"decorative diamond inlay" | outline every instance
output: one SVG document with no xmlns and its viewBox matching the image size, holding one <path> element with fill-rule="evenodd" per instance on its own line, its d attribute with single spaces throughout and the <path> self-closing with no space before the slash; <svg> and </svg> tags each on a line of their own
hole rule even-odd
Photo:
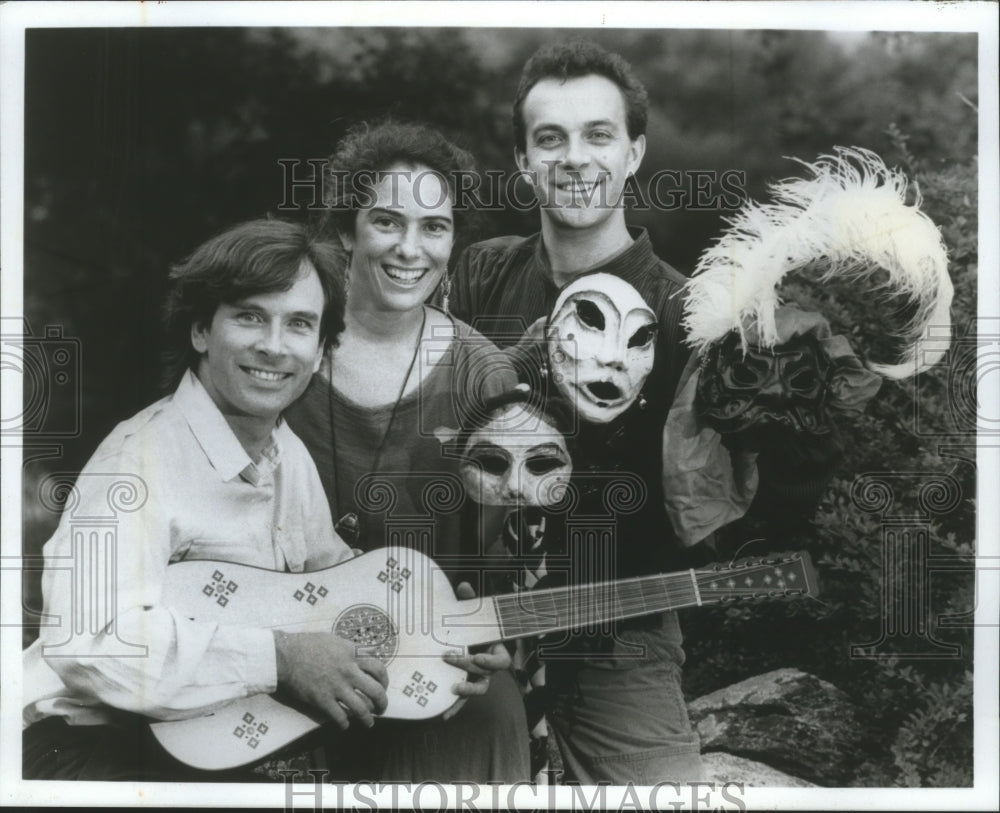
<svg viewBox="0 0 1000 813">
<path fill-rule="evenodd" d="M 389 583 L 389 585 L 394 592 L 399 593 L 403 588 L 405 581 L 409 579 L 412 574 L 408 568 L 399 569 L 399 564 L 394 557 L 388 557 L 386 564 L 386 569 L 380 572 L 377 577 L 381 583 Z"/>
<path fill-rule="evenodd" d="M 229 597 L 237 591 L 238 584 L 231 580 L 226 580 L 224 574 L 216 569 L 213 573 L 212 579 L 208 584 L 204 585 L 201 592 L 206 596 L 210 598 L 215 598 L 217 604 L 225 608 L 229 602 Z"/>
<path fill-rule="evenodd" d="M 403 690 L 403 694 L 408 697 L 413 697 L 421 707 L 426 706 L 428 702 L 429 695 L 434 693 L 438 687 L 436 683 L 430 680 L 426 680 L 420 671 L 415 671 L 411 677 L 411 681 Z"/>
<path fill-rule="evenodd" d="M 316 605 L 321 598 L 325 598 L 328 594 L 328 589 L 322 585 L 318 586 L 311 582 L 307 581 L 304 585 L 293 593 L 293 598 L 300 602 L 304 599 L 309 605 Z"/>
<path fill-rule="evenodd" d="M 269 727 L 265 721 L 256 721 L 254 715 L 247 711 L 242 718 L 242 724 L 236 727 L 232 732 L 235 737 L 243 741 L 250 749 L 255 750 L 259 747 L 263 737 L 268 733 Z"/>
</svg>

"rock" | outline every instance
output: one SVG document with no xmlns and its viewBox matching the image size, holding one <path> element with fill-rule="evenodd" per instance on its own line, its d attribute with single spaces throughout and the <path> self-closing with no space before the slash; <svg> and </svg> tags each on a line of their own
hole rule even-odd
<svg viewBox="0 0 1000 813">
<path fill-rule="evenodd" d="M 779 771 L 765 764 L 723 752 L 712 752 L 701 755 L 706 775 L 706 781 L 721 785 L 728 783 L 735 783 L 748 787 L 818 787 L 815 784 Z"/>
<path fill-rule="evenodd" d="M 872 735 L 860 711 L 841 690 L 829 683 L 797 669 L 785 668 L 756 676 L 701 697 L 688 705 L 691 719 L 701 738 L 703 752 L 722 752 L 763 763 L 793 777 L 799 777 L 822 786 L 843 786 L 849 784 L 865 754 L 864 745 Z"/>
</svg>

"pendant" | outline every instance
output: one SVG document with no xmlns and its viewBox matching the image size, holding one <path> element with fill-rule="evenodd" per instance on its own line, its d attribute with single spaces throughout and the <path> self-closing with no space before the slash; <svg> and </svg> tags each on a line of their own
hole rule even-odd
<svg viewBox="0 0 1000 813">
<path fill-rule="evenodd" d="M 360 523 L 358 515 L 353 512 L 349 512 L 341 517 L 334 525 L 334 530 L 349 547 L 356 548 L 360 535 Z"/>
</svg>

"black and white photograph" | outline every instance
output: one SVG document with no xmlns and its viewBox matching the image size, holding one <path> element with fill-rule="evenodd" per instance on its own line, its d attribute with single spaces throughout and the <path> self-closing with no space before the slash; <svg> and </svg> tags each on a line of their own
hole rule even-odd
<svg viewBox="0 0 1000 813">
<path fill-rule="evenodd" d="M 0 802 L 28 806 L 229 806 L 451 809 L 995 809 L 998 787 L 997 631 L 1000 617 L 1000 359 L 997 5 L 892 3 L 321 2 L 313 3 L 32 3 L 1 6 L 2 528 Z"/>
</svg>

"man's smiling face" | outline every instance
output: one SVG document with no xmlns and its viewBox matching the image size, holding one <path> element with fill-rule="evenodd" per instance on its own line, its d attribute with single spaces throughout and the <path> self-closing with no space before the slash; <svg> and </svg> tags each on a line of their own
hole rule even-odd
<svg viewBox="0 0 1000 813">
<path fill-rule="evenodd" d="M 627 178 L 638 168 L 645 148 L 644 135 L 630 140 L 627 129 L 625 100 L 617 85 L 605 77 L 593 74 L 564 80 L 553 78 L 542 79 L 527 93 L 523 108 L 526 133 L 526 151 L 515 153 L 519 168 L 527 173 L 542 207 L 542 215 L 555 225 L 585 229 L 600 224 L 620 209 L 622 195 Z"/>
<path fill-rule="evenodd" d="M 317 273 L 310 263 L 304 262 L 301 274 L 290 289 L 248 296 L 235 302 L 219 304 L 210 325 L 194 325 L 191 332 L 192 344 L 201 357 L 197 372 L 198 378 L 222 413 L 227 417 L 258 418 L 264 424 L 273 424 L 285 408 L 301 395 L 320 362 L 323 350 L 320 338 L 320 320 L 324 305 L 324 295 Z"/>
</svg>

